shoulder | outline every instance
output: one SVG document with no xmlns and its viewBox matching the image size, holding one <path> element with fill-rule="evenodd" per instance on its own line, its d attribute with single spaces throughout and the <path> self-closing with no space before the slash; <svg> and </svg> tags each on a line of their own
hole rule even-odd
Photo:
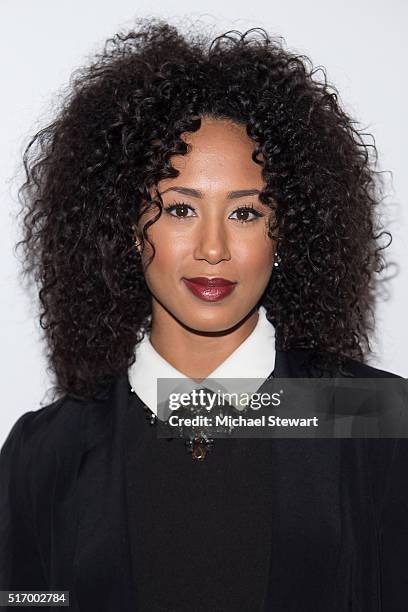
<svg viewBox="0 0 408 612">
<path fill-rule="evenodd" d="M 109 437 L 111 419 L 110 401 L 78 400 L 65 395 L 54 402 L 39 409 L 26 412 L 17 419 L 10 431 L 0 451 L 0 490 L 5 492 L 8 505 L 12 508 L 21 508 L 29 514 L 32 510 L 30 499 L 42 500 L 47 499 L 56 482 L 64 483 L 66 489 L 74 482 L 85 453 L 95 444 Z"/>
<path fill-rule="evenodd" d="M 380 369 L 362 362 L 350 358 L 346 358 L 344 367 L 347 371 L 350 374 L 354 377 L 367 378 L 398 378 L 402 379 L 403 377 L 395 373 L 386 370 Z"/>
<path fill-rule="evenodd" d="M 15 469 L 34 471 L 40 470 L 47 463 L 55 463 L 55 457 L 68 457 L 80 451 L 84 444 L 84 439 L 87 429 L 87 423 L 97 402 L 91 401 L 77 400 L 65 394 L 64 396 L 49 404 L 38 409 L 26 412 L 19 417 L 12 427 L 1 449 L 1 461 L 3 468 L 7 462 Z"/>
<path fill-rule="evenodd" d="M 284 377 L 296 377 L 300 376 L 305 377 L 345 377 L 368 378 L 387 378 L 404 379 L 405 377 L 390 371 L 378 368 L 361 361 L 345 355 L 339 355 L 333 352 L 318 350 L 316 351 L 310 348 L 293 347 L 285 350 L 276 349 L 276 363 L 278 370 L 284 373 Z M 340 369 L 340 362 L 342 366 Z"/>
<path fill-rule="evenodd" d="M 53 456 L 55 447 L 60 441 L 63 428 L 62 420 L 69 422 L 73 420 L 65 397 L 39 409 L 26 412 L 19 417 L 12 427 L 2 447 L 0 456 L 2 473 L 7 474 L 18 481 L 29 472 L 36 471 L 37 467 L 43 467 L 43 457 Z"/>
</svg>

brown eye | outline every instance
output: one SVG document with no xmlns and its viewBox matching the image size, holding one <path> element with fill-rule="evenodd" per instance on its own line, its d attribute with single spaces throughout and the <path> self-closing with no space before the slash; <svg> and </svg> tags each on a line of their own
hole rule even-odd
<svg viewBox="0 0 408 612">
<path fill-rule="evenodd" d="M 235 210 L 232 214 L 236 214 L 239 216 L 236 220 L 239 222 L 244 223 L 250 223 L 254 221 L 258 218 L 264 216 L 252 206 L 245 206 L 239 208 Z M 255 216 L 251 219 L 246 216 L 250 213 Z"/>
<path fill-rule="evenodd" d="M 195 209 L 188 205 L 182 202 L 180 203 L 176 203 L 172 205 L 165 207 L 164 208 L 165 212 L 171 216 L 174 217 L 178 219 L 183 219 L 188 217 L 188 211 L 190 210 L 194 212 L 196 210 Z M 172 214 L 175 210 L 176 214 Z M 181 214 L 177 214 L 178 213 L 182 213 Z"/>
<path fill-rule="evenodd" d="M 249 211 L 247 210 L 239 210 L 237 214 L 238 214 L 238 220 L 243 221 L 247 221 L 248 219 Z"/>
</svg>

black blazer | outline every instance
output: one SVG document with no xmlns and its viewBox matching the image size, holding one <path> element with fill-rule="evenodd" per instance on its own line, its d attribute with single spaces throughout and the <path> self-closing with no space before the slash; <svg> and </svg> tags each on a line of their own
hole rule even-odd
<svg viewBox="0 0 408 612">
<path fill-rule="evenodd" d="M 132 575 L 126 512 L 125 451 L 126 416 L 129 397 L 129 378 L 124 374 L 115 381 L 107 397 L 84 402 L 66 396 L 43 408 L 25 413 L 15 423 L 2 447 L 0 459 L 0 590 L 70 590 L 71 611 L 137 611 L 136 591 Z M 347 612 L 402 612 L 408 609 L 408 439 L 278 439 L 273 441 L 286 469 L 279 477 L 279 508 L 285 510 L 285 520 L 295 537 L 276 544 L 276 555 L 270 566 L 270 610 L 286 612 Z M 325 528 L 319 518 L 328 512 L 340 514 L 342 544 L 335 559 L 322 559 L 312 543 L 301 537 L 305 520 L 317 531 Z M 277 351 L 274 374 L 278 377 L 308 377 L 304 364 L 306 350 Z M 357 377 L 393 377 L 397 375 L 349 360 L 350 373 Z M 329 567 L 331 579 L 323 585 L 318 571 L 323 565 Z"/>
</svg>

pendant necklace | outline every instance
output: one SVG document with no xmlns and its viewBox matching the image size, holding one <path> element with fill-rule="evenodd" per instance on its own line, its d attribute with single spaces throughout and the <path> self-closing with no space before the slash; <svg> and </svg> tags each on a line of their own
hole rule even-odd
<svg viewBox="0 0 408 612">
<path fill-rule="evenodd" d="M 214 444 L 214 439 L 210 438 L 204 434 L 205 435 L 194 435 L 188 439 L 185 440 L 186 453 L 191 455 L 192 460 L 199 461 L 204 461 L 204 460 L 213 448 Z M 143 402 L 143 407 L 145 414 L 147 420 L 151 426 L 157 426 L 159 420 L 156 414 Z M 273 371 L 265 380 L 269 380 L 275 376 Z M 135 389 L 130 385 L 131 392 L 137 396 Z M 169 441 L 175 438 L 167 438 Z M 167 423 L 161 422 L 165 426 Z"/>
</svg>

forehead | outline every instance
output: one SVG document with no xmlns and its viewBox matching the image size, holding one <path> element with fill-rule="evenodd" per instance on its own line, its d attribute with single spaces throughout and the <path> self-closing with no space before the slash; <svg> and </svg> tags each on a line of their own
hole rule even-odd
<svg viewBox="0 0 408 612">
<path fill-rule="evenodd" d="M 171 165 L 180 172 L 179 177 L 161 181 L 160 186 L 164 188 L 183 180 L 182 184 L 209 190 L 222 186 L 226 189 L 234 189 L 254 187 L 261 188 L 263 184 L 262 173 L 262 165 L 254 163 L 251 156 L 256 144 L 248 137 L 245 127 L 228 121 L 203 118 L 200 129 L 196 132 L 186 132 L 182 134 L 183 140 L 191 146 L 191 150 L 185 155 L 175 155 L 171 157 Z"/>
</svg>

